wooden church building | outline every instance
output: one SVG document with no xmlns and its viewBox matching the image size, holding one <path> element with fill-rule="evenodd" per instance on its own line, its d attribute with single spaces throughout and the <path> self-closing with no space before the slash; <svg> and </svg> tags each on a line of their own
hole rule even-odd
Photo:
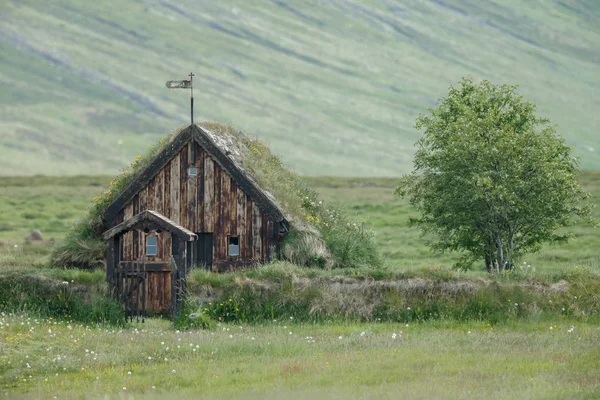
<svg viewBox="0 0 600 400">
<path fill-rule="evenodd" d="M 180 300 L 176 292 L 183 284 L 190 268 L 204 268 L 214 271 L 223 271 L 246 267 L 268 260 L 278 251 L 282 239 L 288 231 L 288 222 L 272 195 L 258 185 L 251 175 L 244 169 L 239 156 L 225 137 L 194 124 L 180 131 L 130 183 L 106 210 L 103 219 L 106 229 L 102 238 L 107 241 L 107 278 L 111 287 L 126 297 L 137 296 L 137 300 L 148 311 L 161 312 L 169 310 Z"/>
</svg>

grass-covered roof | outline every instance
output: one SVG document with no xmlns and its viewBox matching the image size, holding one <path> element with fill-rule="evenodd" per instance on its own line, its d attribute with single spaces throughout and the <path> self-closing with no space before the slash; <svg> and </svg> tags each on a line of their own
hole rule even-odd
<svg viewBox="0 0 600 400">
<path fill-rule="evenodd" d="M 272 153 L 264 143 L 229 126 L 213 122 L 205 122 L 198 125 L 247 178 L 252 181 L 269 200 L 282 212 L 290 226 L 291 231 L 282 248 L 282 257 L 301 265 L 317 265 L 323 267 L 379 266 L 380 260 L 374 245 L 372 231 L 363 229 L 362 225 L 349 220 L 342 209 L 328 205 L 319 199 L 317 193 L 310 189 L 293 170 L 287 169 L 277 155 Z M 96 197 L 86 216 L 73 225 L 62 244 L 57 247 L 53 259 L 55 265 L 87 267 L 101 265 L 104 257 L 104 245 L 100 238 L 104 230 L 103 217 L 109 208 L 132 184 L 172 142 L 181 133 L 181 129 L 160 140 L 144 154 L 135 158 L 130 165 L 111 181 L 109 187 Z"/>
</svg>

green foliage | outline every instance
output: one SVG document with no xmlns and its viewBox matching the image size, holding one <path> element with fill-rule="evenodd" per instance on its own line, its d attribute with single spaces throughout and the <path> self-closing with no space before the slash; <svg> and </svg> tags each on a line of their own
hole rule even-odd
<svg viewBox="0 0 600 400">
<path fill-rule="evenodd" d="M 181 308 L 175 316 L 173 320 L 173 327 L 178 330 L 199 329 L 210 329 L 214 324 L 209 315 L 203 310 L 199 309 L 197 305 L 193 301 L 189 300 L 189 296 L 187 296 Z"/>
<path fill-rule="evenodd" d="M 68 233 L 62 241 L 56 245 L 51 257 L 51 263 L 53 266 L 69 268 L 94 269 L 103 268 L 106 248 L 105 243 L 99 238 L 94 235 L 92 224 L 96 224 L 98 220 L 88 215 L 78 221 Z"/>
<path fill-rule="evenodd" d="M 437 108 L 431 110 L 431 115 L 417 118 L 416 128 L 424 130 L 424 135 L 418 142 L 414 162 L 415 171 L 402 179 L 396 191 L 400 196 L 407 196 L 420 213 L 420 217 L 411 221 L 421 228 L 424 234 L 431 234 L 431 248 L 441 251 L 463 251 L 465 256 L 458 263 L 459 267 L 466 268 L 475 260 L 484 258 L 488 271 L 500 271 L 510 267 L 524 254 L 538 251 L 544 242 L 556 243 L 567 241 L 568 235 L 557 229 L 571 225 L 573 216 L 579 216 L 591 222 L 591 204 L 581 203 L 590 196 L 577 182 L 579 166 L 570 149 L 547 119 L 536 116 L 534 105 L 520 96 L 514 86 L 502 85 L 496 86 L 487 81 L 476 83 L 470 79 L 463 79 L 458 87 L 451 87 L 448 95 Z"/>
<path fill-rule="evenodd" d="M 241 313 L 239 307 L 244 300 L 244 299 L 237 296 L 233 298 L 224 299 L 219 302 L 208 302 L 201 311 L 206 315 L 216 321 L 223 322 L 233 322 L 246 320 L 243 310 Z"/>
</svg>

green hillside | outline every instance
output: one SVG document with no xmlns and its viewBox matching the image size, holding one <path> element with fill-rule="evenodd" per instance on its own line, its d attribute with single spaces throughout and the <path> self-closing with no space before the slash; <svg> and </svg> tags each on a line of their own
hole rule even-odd
<svg viewBox="0 0 600 400">
<path fill-rule="evenodd" d="M 413 145 L 419 133 L 413 129 L 414 118 L 447 92 L 447 87 L 465 74 L 499 83 L 522 84 L 522 93 L 537 103 L 541 114 L 550 118 L 580 155 L 584 169 L 600 169 L 600 7 L 598 0 L 504 0 L 488 1 L 470 0 L 394 1 L 390 0 L 282 1 L 196 1 L 190 0 L 100 1 L 66 0 L 42 2 L 35 0 L 1 0 L 0 11 L 0 175 L 114 173 L 169 130 L 188 122 L 188 92 L 166 90 L 164 81 L 184 78 L 191 71 L 195 72 L 196 115 L 201 119 L 233 123 L 264 140 L 301 174 L 368 176 L 398 175 L 410 169 Z"/>
</svg>

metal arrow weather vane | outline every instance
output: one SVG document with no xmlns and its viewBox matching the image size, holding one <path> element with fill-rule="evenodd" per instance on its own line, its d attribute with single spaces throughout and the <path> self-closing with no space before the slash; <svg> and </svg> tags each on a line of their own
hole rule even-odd
<svg viewBox="0 0 600 400">
<path fill-rule="evenodd" d="M 166 82 L 166 87 L 170 89 L 189 89 L 191 90 L 190 94 L 191 114 L 190 113 L 192 126 L 194 122 L 193 113 L 193 106 L 194 102 L 193 95 L 193 79 L 194 73 L 189 74 L 190 80 L 172 80 Z"/>
</svg>

